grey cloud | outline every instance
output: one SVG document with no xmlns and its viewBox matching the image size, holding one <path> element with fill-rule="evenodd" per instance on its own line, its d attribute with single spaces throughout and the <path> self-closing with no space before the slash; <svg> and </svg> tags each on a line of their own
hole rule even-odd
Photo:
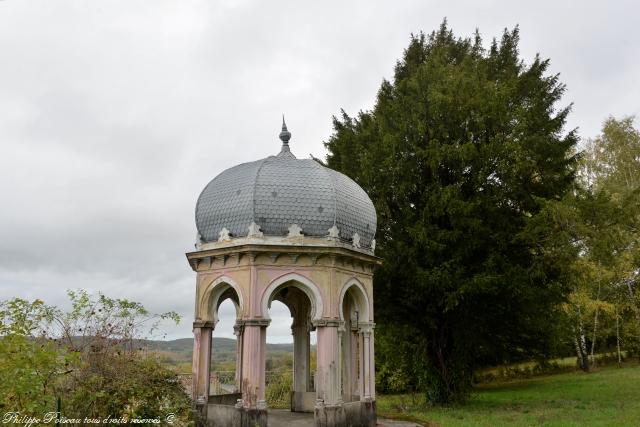
<svg viewBox="0 0 640 427">
<path fill-rule="evenodd" d="M 56 304 L 65 304 L 65 289 L 82 288 L 139 300 L 154 311 L 178 310 L 185 319 L 179 327 L 166 326 L 170 337 L 189 336 L 195 276 L 186 263 L 184 252 L 192 249 L 195 233 L 193 213 L 196 197 L 207 182 L 227 167 L 277 153 L 280 114 L 285 112 L 292 135 L 292 150 L 300 157 L 324 157 L 323 142 L 331 133 L 331 115 L 371 108 L 381 80 L 389 77 L 412 32 L 436 30 L 444 16 L 457 34 L 470 36 L 478 26 L 487 43 L 506 27 L 521 26 L 521 54 L 528 61 L 539 51 L 568 86 L 565 103 L 575 102 L 568 128 L 579 127 L 582 136 L 595 136 L 605 116 L 638 113 L 640 50 L 635 40 L 638 6 L 630 1 L 598 2 L 417 1 L 401 2 L 303 2 L 122 0 L 103 2 L 5 0 L 0 3 L 0 296 L 39 297 Z M 288 312 L 275 304 L 268 338 L 273 341 L 290 341 Z M 230 334 L 234 313 L 225 311 L 217 333 Z"/>
</svg>

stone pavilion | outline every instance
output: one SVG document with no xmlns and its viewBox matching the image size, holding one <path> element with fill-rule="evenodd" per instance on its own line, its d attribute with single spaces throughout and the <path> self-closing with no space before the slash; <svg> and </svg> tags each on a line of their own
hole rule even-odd
<svg viewBox="0 0 640 427">
<path fill-rule="evenodd" d="M 314 159 L 297 159 L 289 148 L 291 135 L 283 120 L 280 152 L 276 155 L 232 167 L 219 174 L 204 189 L 197 200 L 195 216 L 198 235 L 195 251 L 185 255 L 196 274 L 193 367 L 193 400 L 208 426 L 268 426 L 269 416 L 265 394 L 266 333 L 270 324 L 269 309 L 273 300 L 281 301 L 291 311 L 294 348 L 293 389 L 291 393 L 291 412 L 313 412 L 316 426 L 376 426 L 372 270 L 381 261 L 375 255 L 376 212 L 370 198 L 353 180 L 324 166 Z M 237 338 L 235 393 L 210 396 L 210 366 L 212 334 L 218 321 L 218 308 L 225 299 L 232 300 L 236 308 L 235 334 Z M 316 330 L 317 365 L 312 373 L 310 333 Z"/>
</svg>

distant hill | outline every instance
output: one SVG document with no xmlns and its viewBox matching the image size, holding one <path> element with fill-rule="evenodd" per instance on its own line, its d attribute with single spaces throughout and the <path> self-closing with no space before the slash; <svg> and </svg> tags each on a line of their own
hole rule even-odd
<svg viewBox="0 0 640 427">
<path fill-rule="evenodd" d="M 146 349 L 156 353 L 160 358 L 162 363 L 175 368 L 182 373 L 187 373 L 191 371 L 193 344 L 193 338 L 182 338 L 174 340 L 150 340 L 136 339 L 133 343 L 134 348 Z M 236 340 L 231 338 L 214 338 L 212 342 L 212 369 L 223 371 L 230 371 L 235 370 Z M 293 360 L 293 343 L 277 344 L 267 343 L 267 370 L 292 367 Z M 70 339 L 77 345 L 82 346 L 91 341 L 93 337 L 74 336 Z"/>
<path fill-rule="evenodd" d="M 187 372 L 191 370 L 189 367 L 192 361 L 193 342 L 193 338 L 182 338 L 180 339 L 166 341 L 154 340 L 141 340 L 140 344 L 158 353 L 162 359 L 164 363 L 174 366 L 178 366 L 179 370 Z M 228 338 L 216 338 L 214 337 L 212 341 L 212 361 L 214 369 L 227 370 L 232 366 L 235 359 L 236 351 L 236 340 Z M 268 369 L 276 365 L 280 365 L 287 360 L 292 360 L 293 354 L 293 343 L 279 344 L 267 343 L 267 363 Z"/>
<path fill-rule="evenodd" d="M 152 349 L 187 355 L 191 358 L 193 347 L 193 338 L 182 338 L 180 339 L 166 341 L 156 340 L 144 340 L 143 342 L 149 346 Z M 212 343 L 212 349 L 215 352 L 231 352 L 235 354 L 237 344 L 235 339 L 227 338 L 215 338 L 214 336 Z M 276 352 L 293 353 L 293 344 L 291 343 L 279 344 L 267 343 L 267 352 Z"/>
</svg>

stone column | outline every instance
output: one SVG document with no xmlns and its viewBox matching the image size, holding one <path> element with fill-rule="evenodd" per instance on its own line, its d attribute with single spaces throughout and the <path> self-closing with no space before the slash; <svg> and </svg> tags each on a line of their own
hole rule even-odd
<svg viewBox="0 0 640 427">
<path fill-rule="evenodd" d="M 351 383 L 352 379 L 350 370 L 351 366 L 351 352 L 350 331 L 349 333 L 350 324 L 348 320 L 345 323 L 345 327 L 346 331 L 344 331 L 340 334 L 341 358 L 341 368 L 342 390 L 343 401 L 347 402 L 351 401 L 351 392 L 352 388 Z"/>
<path fill-rule="evenodd" d="M 375 362 L 374 339 L 374 330 L 375 325 L 372 325 L 371 329 L 370 342 L 369 355 L 370 353 L 370 376 L 371 380 L 370 391 L 370 395 L 371 399 L 375 400 L 376 396 L 375 383 Z"/>
<path fill-rule="evenodd" d="M 234 328 L 234 334 L 236 337 L 236 361 L 235 384 L 236 392 L 241 392 L 242 373 L 243 343 L 243 337 L 244 323 L 241 321 L 236 321 Z"/>
<path fill-rule="evenodd" d="M 266 345 L 266 328 L 270 320 L 260 319 L 250 319 L 244 321 L 242 353 L 241 384 L 241 389 L 244 408 L 259 409 L 266 410 L 265 395 L 265 367 Z"/>
<path fill-rule="evenodd" d="M 362 331 L 362 329 L 358 329 L 357 336 L 357 353 L 358 385 L 358 389 L 360 400 L 364 400 L 365 390 L 365 375 L 364 356 L 365 352 L 364 345 L 364 337 Z"/>
<path fill-rule="evenodd" d="M 346 390 L 346 389 L 343 385 L 343 377 L 344 355 L 344 351 L 343 342 L 345 335 L 345 331 L 344 322 L 338 326 L 337 334 L 338 336 L 338 365 L 337 369 L 339 373 L 338 384 L 339 397 L 341 402 L 345 402 L 343 396 Z"/>
<path fill-rule="evenodd" d="M 346 421 L 341 392 L 340 345 L 338 331 L 341 322 L 336 319 L 326 320 L 324 319 L 316 322 L 317 332 L 317 357 L 316 396 L 315 419 L 317 427 L 342 426 Z"/>
<path fill-rule="evenodd" d="M 374 335 L 373 331 L 375 324 L 371 323 L 361 324 L 360 331 L 362 348 L 361 352 L 362 358 L 361 368 L 362 378 L 361 385 L 362 385 L 360 398 L 361 402 L 361 424 L 364 426 L 370 426 L 372 427 L 376 425 L 375 379 L 374 352 Z"/>
<path fill-rule="evenodd" d="M 344 331 L 341 338 L 342 344 L 342 354 L 341 358 L 342 364 L 342 380 L 343 400 L 346 402 L 355 401 L 357 396 L 359 401 L 358 384 L 359 379 L 358 366 L 359 366 L 358 353 L 359 349 L 358 344 L 358 332 L 354 324 L 349 316 L 347 316 L 344 327 Z"/>
<path fill-rule="evenodd" d="M 373 326 L 369 324 L 364 324 L 360 327 L 362 338 L 362 356 L 363 360 L 362 364 L 363 382 L 363 387 L 361 395 L 361 400 L 371 400 L 375 381 L 373 362 L 373 348 L 372 344 L 373 334 Z"/>
<path fill-rule="evenodd" d="M 357 330 L 352 325 L 352 329 L 350 332 L 350 336 L 351 358 L 350 363 L 351 381 L 352 399 L 359 398 L 361 394 L 359 368 L 360 364 L 359 357 L 359 352 L 361 351 L 361 347 L 359 343 L 359 334 Z"/>
<path fill-rule="evenodd" d="M 294 355 L 293 366 L 294 370 L 293 387 L 292 411 L 303 411 L 307 409 L 309 410 L 313 408 L 304 408 L 304 394 L 309 391 L 310 379 L 310 343 L 309 324 L 306 319 L 297 319 L 292 326 L 292 332 L 294 344 Z"/>
<path fill-rule="evenodd" d="M 194 341 L 192 375 L 192 396 L 197 405 L 204 405 L 208 402 L 210 379 L 211 343 L 214 323 L 210 321 L 195 321 L 193 325 Z"/>
</svg>

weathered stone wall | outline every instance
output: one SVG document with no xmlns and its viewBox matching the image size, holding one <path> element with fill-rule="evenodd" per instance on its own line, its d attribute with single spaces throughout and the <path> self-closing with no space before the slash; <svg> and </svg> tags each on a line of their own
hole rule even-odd
<svg viewBox="0 0 640 427">
<path fill-rule="evenodd" d="M 304 412 L 313 413 L 315 405 L 316 399 L 316 394 L 315 390 L 310 392 L 291 392 L 291 407 L 292 411 L 297 412 Z"/>
<path fill-rule="evenodd" d="M 236 407 L 231 405 L 213 404 L 209 403 L 207 409 L 207 427 L 241 427 L 242 415 L 241 411 Z"/>
<path fill-rule="evenodd" d="M 207 404 L 207 416 L 206 427 L 268 427 L 268 415 L 266 410 L 248 409 L 229 405 L 213 404 Z"/>
<path fill-rule="evenodd" d="M 242 398 L 242 393 L 229 393 L 227 394 L 213 395 L 209 397 L 209 404 L 230 405 L 235 406 L 238 400 Z"/>
<path fill-rule="evenodd" d="M 377 423 L 375 407 L 375 401 L 367 401 L 365 402 L 349 402 L 344 404 L 345 416 L 345 427 L 375 427 Z"/>
</svg>

